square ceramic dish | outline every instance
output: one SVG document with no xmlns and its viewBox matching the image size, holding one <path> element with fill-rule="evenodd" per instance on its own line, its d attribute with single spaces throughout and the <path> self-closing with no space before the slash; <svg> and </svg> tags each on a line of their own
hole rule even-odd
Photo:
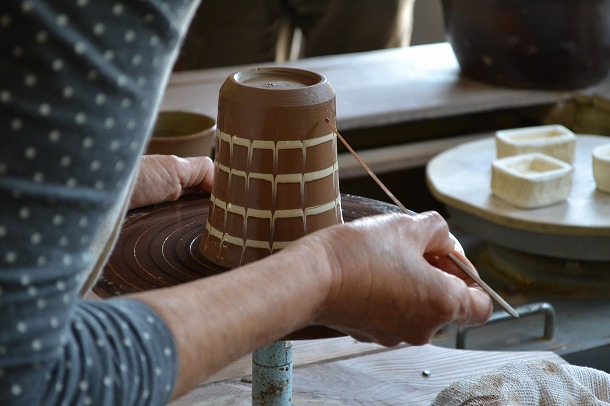
<svg viewBox="0 0 610 406">
<path fill-rule="evenodd" d="M 592 155 L 593 174 L 598 190 L 603 192 L 610 193 L 610 144 L 605 144 L 594 148 Z"/>
<path fill-rule="evenodd" d="M 530 153 L 497 159 L 492 163 L 492 170 L 491 187 L 493 194 L 505 201 L 521 208 L 531 209 L 559 203 L 568 197 L 572 188 L 572 182 L 573 166 L 555 158 L 539 153 Z"/>
<path fill-rule="evenodd" d="M 576 137 L 574 133 L 562 125 L 546 125 L 542 126 L 529 127 L 497 131 L 496 134 L 496 150 L 498 158 L 534 152 L 539 152 L 571 164 L 575 158 L 575 147 Z"/>
</svg>

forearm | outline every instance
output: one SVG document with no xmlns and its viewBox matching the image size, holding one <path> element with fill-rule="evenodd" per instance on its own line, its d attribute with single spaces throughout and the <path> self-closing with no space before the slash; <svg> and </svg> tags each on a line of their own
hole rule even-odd
<svg viewBox="0 0 610 406">
<path fill-rule="evenodd" d="M 135 295 L 134 297 L 146 303 L 157 311 L 166 322 L 175 339 L 179 358 L 179 372 L 173 396 L 179 396 L 203 381 L 216 371 L 236 359 L 311 323 L 327 298 L 331 283 L 328 261 L 321 247 L 316 250 L 310 239 L 309 243 L 291 247 L 268 258 L 217 276 L 167 289 Z"/>
<path fill-rule="evenodd" d="M 280 252 L 255 263 L 212 277 L 171 288 L 133 295 L 157 311 L 173 335 L 178 353 L 179 370 L 173 396 L 179 396 L 203 381 L 213 373 L 239 357 L 253 351 L 313 322 L 325 325 L 351 335 L 360 340 L 377 342 L 384 345 L 395 345 L 402 341 L 417 345 L 427 343 L 436 331 L 448 322 L 459 321 L 470 324 L 480 324 L 489 318 L 492 308 L 489 296 L 458 277 L 431 264 L 425 257 L 446 256 L 453 248 L 454 244 L 440 215 L 429 213 L 412 217 L 399 214 L 369 217 L 309 234 Z"/>
</svg>

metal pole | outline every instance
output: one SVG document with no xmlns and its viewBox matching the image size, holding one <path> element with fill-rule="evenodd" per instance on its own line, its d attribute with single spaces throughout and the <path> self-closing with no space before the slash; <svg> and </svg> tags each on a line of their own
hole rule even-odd
<svg viewBox="0 0 610 406">
<path fill-rule="evenodd" d="M 292 341 L 278 341 L 255 351 L 252 356 L 252 400 L 253 406 L 287 406 L 292 405 L 291 401 L 292 395 L 292 367 L 293 363 L 292 358 Z"/>
</svg>

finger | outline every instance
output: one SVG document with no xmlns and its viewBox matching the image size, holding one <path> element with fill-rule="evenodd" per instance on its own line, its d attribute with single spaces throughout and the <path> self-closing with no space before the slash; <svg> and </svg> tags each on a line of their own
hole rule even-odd
<svg viewBox="0 0 610 406">
<path fill-rule="evenodd" d="M 210 157 L 204 156 L 206 157 L 192 157 L 184 159 L 186 164 L 182 171 L 181 181 L 183 194 L 198 192 L 211 192 L 213 183 L 214 165 Z"/>
<path fill-rule="evenodd" d="M 421 325 L 430 328 L 439 328 L 448 323 L 455 322 L 477 325 L 486 322 L 491 315 L 492 307 L 491 297 L 476 285 L 469 286 L 463 279 L 437 268 L 431 267 L 426 274 L 428 278 L 429 295 L 419 301 L 428 309 L 428 317 L 422 317 Z"/>
<path fill-rule="evenodd" d="M 465 251 L 461 244 L 453 234 L 449 233 L 449 236 L 452 241 L 453 241 L 454 245 L 454 250 L 463 255 L 465 255 Z"/>
<path fill-rule="evenodd" d="M 460 292 L 457 296 L 458 313 L 453 318 L 464 323 L 477 325 L 485 323 L 491 315 L 493 306 L 490 296 L 476 285 L 474 285 L 474 280 L 463 271 L 448 255 L 452 253 L 468 267 L 476 272 L 474 265 L 460 252 L 455 249 L 461 247 L 455 238 L 449 232 L 447 222 L 437 212 L 425 212 L 414 217 L 420 230 L 414 230 L 425 237 L 426 246 L 424 256 L 427 260 L 435 263 L 437 269 L 443 270 L 440 274 L 452 281 L 446 287 Z"/>
<path fill-rule="evenodd" d="M 446 296 L 456 311 L 453 317 L 454 321 L 469 325 L 482 325 L 490 318 L 493 310 L 493 303 L 491 297 L 485 292 L 477 286 L 467 286 L 462 280 L 442 272 L 439 274 L 445 279 L 446 287 Z"/>
<path fill-rule="evenodd" d="M 420 236 L 424 251 L 424 256 L 444 256 L 452 252 L 455 246 L 454 242 L 450 237 L 448 225 L 444 218 L 437 212 L 431 211 L 418 214 L 412 217 L 414 221 L 414 228 L 413 232 Z"/>
<path fill-rule="evenodd" d="M 137 176 L 130 202 L 129 208 L 143 207 L 148 205 L 162 202 L 167 200 L 171 200 L 171 196 L 179 197 L 179 187 L 171 187 L 172 174 L 165 169 L 164 162 L 171 158 L 170 156 L 156 155 L 143 155 L 139 164 Z"/>
<path fill-rule="evenodd" d="M 430 264 L 448 273 L 456 276 L 460 278 L 470 284 L 474 283 L 474 280 L 467 274 L 448 256 L 426 256 L 426 258 Z M 470 260 L 464 255 L 456 251 L 454 253 L 455 257 L 459 260 L 475 273 L 478 274 L 477 270 Z"/>
<path fill-rule="evenodd" d="M 465 308 L 464 316 L 458 320 L 467 325 L 482 325 L 486 323 L 492 315 L 493 309 L 493 304 L 491 298 L 488 294 L 478 287 L 468 287 L 468 302 Z"/>
</svg>

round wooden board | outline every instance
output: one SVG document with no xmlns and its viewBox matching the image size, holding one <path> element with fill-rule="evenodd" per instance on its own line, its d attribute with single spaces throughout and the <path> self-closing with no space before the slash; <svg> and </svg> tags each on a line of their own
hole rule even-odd
<svg viewBox="0 0 610 406">
<path fill-rule="evenodd" d="M 227 271 L 203 257 L 198 248 L 199 240 L 207 218 L 209 206 L 209 195 L 184 196 L 176 202 L 167 203 L 135 210 L 128 213 L 114 250 L 99 280 L 92 291 L 101 298 L 108 298 L 148 290 L 172 286 Z M 344 221 L 348 222 L 361 217 L 400 211 L 396 206 L 387 203 L 361 197 L 342 194 L 341 201 Z M 323 326 L 310 326 L 285 338 L 288 339 L 309 339 L 335 337 L 343 334 Z"/>
<path fill-rule="evenodd" d="M 610 137 L 587 135 L 577 135 L 572 191 L 567 200 L 555 205 L 534 209 L 521 209 L 494 196 L 491 190 L 491 164 L 496 157 L 495 138 L 491 137 L 463 144 L 439 154 L 430 161 L 427 167 L 427 183 L 433 195 L 447 206 L 449 213 L 463 226 L 491 241 L 499 244 L 533 253 L 560 257 L 596 260 L 610 260 L 610 195 L 597 191 L 592 172 L 591 154 L 594 147 L 610 142 Z"/>
</svg>

